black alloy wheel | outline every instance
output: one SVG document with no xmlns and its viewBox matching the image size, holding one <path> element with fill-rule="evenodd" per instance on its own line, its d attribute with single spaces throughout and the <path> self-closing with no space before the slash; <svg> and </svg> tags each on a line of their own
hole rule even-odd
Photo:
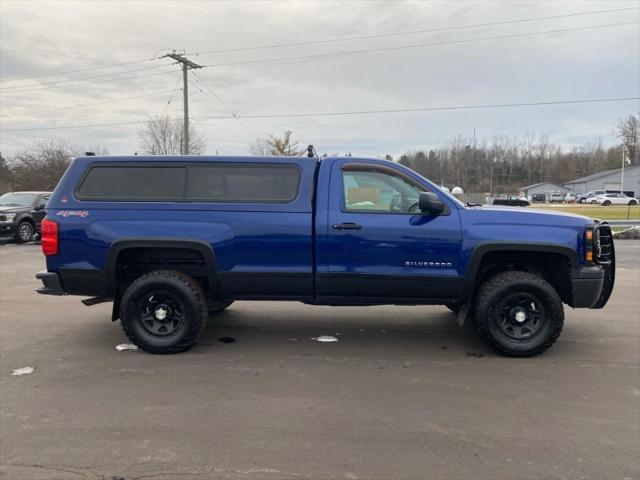
<svg viewBox="0 0 640 480">
<path fill-rule="evenodd" d="M 185 308 L 180 298 L 171 292 L 162 289 L 148 291 L 144 296 L 139 297 L 137 304 L 137 314 L 143 327 L 149 334 L 161 337 L 165 337 L 173 334 L 181 328 L 184 322 L 185 316 Z"/>
<path fill-rule="evenodd" d="M 204 328 L 208 315 L 206 298 L 201 286 L 196 280 L 181 272 L 170 270 L 159 270 L 145 274 L 138 278 L 125 290 L 120 303 L 120 315 L 122 327 L 128 338 L 141 349 L 150 353 L 165 354 L 186 351 L 194 345 L 199 334 Z"/>
<path fill-rule="evenodd" d="M 486 344 L 503 355 L 515 357 L 530 357 L 541 353 L 553 345 L 561 333 L 564 322 L 564 312 L 562 300 L 554 288 L 543 278 L 533 273 L 521 271 L 507 271 L 498 274 L 484 282 L 474 296 L 472 318 L 476 331 Z"/>
<path fill-rule="evenodd" d="M 503 334 L 514 340 L 519 341 L 532 338 L 539 332 L 544 321 L 545 313 L 540 301 L 535 295 L 528 293 L 514 293 L 504 298 L 496 307 L 496 311 L 499 318 L 496 325 Z"/>
</svg>

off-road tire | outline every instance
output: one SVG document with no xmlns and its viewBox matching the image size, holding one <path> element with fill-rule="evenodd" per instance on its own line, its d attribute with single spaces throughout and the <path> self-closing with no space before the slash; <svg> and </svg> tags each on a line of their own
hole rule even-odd
<svg viewBox="0 0 640 480">
<path fill-rule="evenodd" d="M 33 225 L 28 221 L 24 220 L 19 223 L 15 233 L 14 238 L 17 243 L 26 243 L 32 241 L 34 237 L 35 231 Z"/>
<path fill-rule="evenodd" d="M 125 290 L 120 303 L 120 317 L 123 330 L 128 338 L 143 351 L 155 354 L 171 354 L 186 351 L 194 345 L 198 336 L 204 328 L 208 315 L 207 303 L 205 295 L 201 287 L 194 279 L 183 273 L 172 270 L 159 270 L 140 276 Z M 183 310 L 182 320 L 175 332 L 164 336 L 158 336 L 150 333 L 143 324 L 140 312 L 140 304 L 145 301 L 146 296 L 153 296 L 153 292 L 167 292 L 168 298 L 175 297 L 177 303 Z"/>
<path fill-rule="evenodd" d="M 562 301 L 556 291 L 549 283 L 539 276 L 531 273 L 520 271 L 510 271 L 497 274 L 482 285 L 475 296 L 472 313 L 472 318 L 476 331 L 482 340 L 493 349 L 503 355 L 513 357 L 531 357 L 542 353 L 553 345 L 562 331 L 564 322 L 564 311 Z M 500 315 L 496 308 L 506 299 L 516 294 L 522 294 L 531 296 L 537 300 L 542 308 L 541 324 L 535 334 L 525 340 L 515 340 L 502 331 L 500 325 Z"/>
<path fill-rule="evenodd" d="M 211 313 L 218 313 L 223 311 L 227 308 L 232 304 L 235 302 L 232 300 L 222 300 L 224 301 L 212 302 L 208 303 L 208 312 Z"/>
</svg>

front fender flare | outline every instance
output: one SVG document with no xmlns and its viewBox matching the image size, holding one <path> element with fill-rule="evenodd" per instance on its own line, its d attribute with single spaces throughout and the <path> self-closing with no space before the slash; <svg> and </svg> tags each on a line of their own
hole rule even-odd
<svg viewBox="0 0 640 480">
<path fill-rule="evenodd" d="M 474 248 L 467 270 L 462 290 L 462 295 L 461 302 L 466 303 L 471 299 L 476 287 L 476 280 L 481 262 L 485 255 L 492 252 L 512 252 L 517 251 L 521 252 L 550 253 L 559 254 L 567 257 L 572 268 L 579 268 L 579 260 L 577 251 L 569 247 L 557 244 L 539 243 L 526 243 L 526 244 L 511 242 L 490 242 L 480 244 Z"/>
</svg>

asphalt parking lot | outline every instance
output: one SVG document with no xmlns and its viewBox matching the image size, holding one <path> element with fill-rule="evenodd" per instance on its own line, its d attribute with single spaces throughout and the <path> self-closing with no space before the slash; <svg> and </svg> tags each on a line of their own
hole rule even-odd
<svg viewBox="0 0 640 480">
<path fill-rule="evenodd" d="M 565 330 L 554 348 L 534 359 L 506 359 L 489 352 L 470 331 L 458 328 L 451 313 L 443 307 L 383 307 L 349 308 L 313 307 L 291 302 L 239 302 L 211 321 L 199 345 L 189 353 L 171 356 L 155 356 L 136 351 L 117 352 L 115 346 L 127 341 L 118 324 L 110 322 L 110 303 L 85 308 L 78 297 L 51 297 L 36 295 L 35 272 L 45 268 L 39 245 L 0 244 L 0 477 L 8 479 L 174 479 L 197 478 L 280 479 L 638 479 L 640 472 L 640 241 L 619 241 L 616 289 L 608 306 L 600 311 L 568 309 Z M 27 366 L 36 367 L 31 375 L 11 376 L 11 370 Z M 337 336 L 338 343 L 320 343 L 311 339 L 324 334 Z M 222 337 L 234 338 L 233 344 L 219 341 Z"/>
</svg>

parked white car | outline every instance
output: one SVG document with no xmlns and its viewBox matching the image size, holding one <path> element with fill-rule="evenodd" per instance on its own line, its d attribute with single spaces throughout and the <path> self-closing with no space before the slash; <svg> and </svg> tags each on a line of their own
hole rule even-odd
<svg viewBox="0 0 640 480">
<path fill-rule="evenodd" d="M 638 205 L 639 201 L 635 198 L 626 196 L 625 194 L 619 193 L 609 193 L 602 195 L 598 195 L 592 199 L 591 203 L 595 203 L 600 204 L 604 206 L 615 205 L 632 205 L 630 206 Z"/>
<path fill-rule="evenodd" d="M 549 195 L 549 203 L 563 203 L 564 201 L 564 197 L 565 197 L 564 193 L 558 191 L 556 192 L 550 192 Z"/>
</svg>

